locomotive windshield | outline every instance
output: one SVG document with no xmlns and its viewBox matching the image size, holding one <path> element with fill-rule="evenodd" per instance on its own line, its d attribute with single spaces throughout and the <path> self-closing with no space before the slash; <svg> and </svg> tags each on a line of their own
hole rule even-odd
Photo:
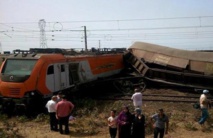
<svg viewBox="0 0 213 138">
<path fill-rule="evenodd" d="M 2 74 L 9 75 L 30 75 L 32 70 L 34 66 L 37 61 L 38 60 L 24 59 L 8 59 L 4 65 L 2 72 Z"/>
</svg>

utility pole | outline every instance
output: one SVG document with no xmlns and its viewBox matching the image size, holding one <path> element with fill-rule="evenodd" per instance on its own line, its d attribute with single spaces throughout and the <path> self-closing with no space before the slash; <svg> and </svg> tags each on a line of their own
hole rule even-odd
<svg viewBox="0 0 213 138">
<path fill-rule="evenodd" d="M 86 26 L 84 26 L 84 37 L 85 41 L 84 39 L 85 43 L 85 51 L 88 52 L 87 45 L 87 31 L 86 33 L 87 29 L 86 31 Z"/>
<path fill-rule="evenodd" d="M 99 39 L 99 51 L 101 47 L 101 41 Z"/>
</svg>

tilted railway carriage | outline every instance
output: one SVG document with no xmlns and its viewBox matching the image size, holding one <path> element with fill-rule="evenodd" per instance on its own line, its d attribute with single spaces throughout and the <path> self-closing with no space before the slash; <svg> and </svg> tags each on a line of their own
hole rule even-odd
<svg viewBox="0 0 213 138">
<path fill-rule="evenodd" d="M 195 88 L 202 89 L 206 89 L 213 90 L 213 52 L 190 51 L 172 48 L 153 44 L 141 42 L 136 42 L 128 48 L 129 52 L 124 55 L 124 60 L 128 62 L 133 68 L 137 70 L 137 72 L 147 80 L 155 82 L 168 84 Z"/>
<path fill-rule="evenodd" d="M 76 56 L 57 54 L 16 54 L 9 56 L 2 65 L 0 70 L 1 74 L 0 87 L 0 97 L 4 100 L 5 98 L 14 99 L 19 99 L 23 100 L 26 105 L 30 102 L 34 105 L 33 100 L 38 104 L 41 99 L 47 98 L 60 91 L 67 90 L 80 85 L 97 80 L 98 78 L 102 78 L 112 76 L 119 73 L 124 67 L 123 62 L 123 54 L 121 53 L 114 54 L 90 55 L 74 55 Z"/>
</svg>

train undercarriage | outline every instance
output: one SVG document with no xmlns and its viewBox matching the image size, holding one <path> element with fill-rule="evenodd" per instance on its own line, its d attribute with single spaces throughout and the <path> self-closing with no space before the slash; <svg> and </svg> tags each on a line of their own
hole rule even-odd
<svg viewBox="0 0 213 138">
<path fill-rule="evenodd" d="M 128 94 L 133 92 L 135 86 L 139 86 L 144 89 L 145 89 L 145 84 L 142 77 L 140 76 L 137 77 L 133 76 L 126 76 L 128 75 L 123 76 L 123 74 L 121 75 L 108 78 L 101 78 L 93 82 L 88 83 L 71 88 L 63 90 L 62 93 L 65 94 L 72 102 L 75 98 L 84 97 L 90 95 L 90 96 L 94 94 L 94 95 L 98 93 L 114 93 L 112 92 L 119 93 Z M 45 105 L 49 98 L 45 98 L 37 92 L 36 94 L 32 96 L 33 95 L 26 96 L 22 98 L 16 98 L 0 97 L 0 110 L 2 113 L 6 113 L 9 117 L 15 114 L 16 115 L 25 115 L 30 117 L 33 116 L 37 115 L 37 114 L 46 112 Z M 53 94 L 56 96 L 57 92 Z"/>
</svg>

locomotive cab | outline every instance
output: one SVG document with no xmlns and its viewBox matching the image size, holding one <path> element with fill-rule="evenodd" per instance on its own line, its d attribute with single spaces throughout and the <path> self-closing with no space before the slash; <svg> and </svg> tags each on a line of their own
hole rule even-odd
<svg viewBox="0 0 213 138">
<path fill-rule="evenodd" d="M 32 113 L 34 111 L 39 111 L 44 108 L 44 104 L 47 99 L 48 98 L 54 94 L 52 93 L 62 90 L 67 88 L 65 87 L 71 87 L 65 84 L 67 79 L 68 69 L 65 69 L 65 61 L 66 61 L 64 56 L 60 54 L 16 54 L 8 57 L 2 65 L 1 70 L 0 96 L 1 101 L 3 110 L 8 111 L 8 108 L 12 108 L 21 107 L 26 109 L 28 113 Z M 9 105 L 13 105 L 15 100 L 15 107 L 13 106 L 9 107 Z"/>
</svg>

